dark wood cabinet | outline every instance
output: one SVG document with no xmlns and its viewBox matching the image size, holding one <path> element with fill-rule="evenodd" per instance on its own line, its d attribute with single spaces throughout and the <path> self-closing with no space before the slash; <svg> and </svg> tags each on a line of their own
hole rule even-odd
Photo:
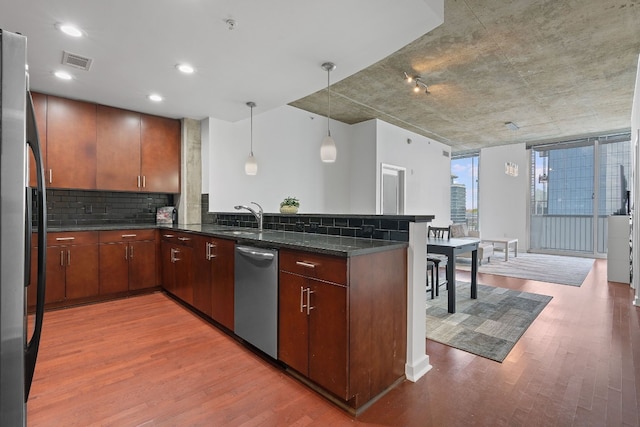
<svg viewBox="0 0 640 427">
<path fill-rule="evenodd" d="M 106 295 L 133 290 L 145 289 L 157 286 L 156 271 L 156 230 L 137 230 L 100 231 L 100 295 Z"/>
<path fill-rule="evenodd" d="M 193 266 L 193 235 L 186 233 L 161 231 L 162 280 L 162 286 L 169 292 L 189 305 L 193 305 L 194 290 L 192 264 Z"/>
<path fill-rule="evenodd" d="M 99 265 L 98 232 L 78 232 L 76 233 L 49 233 L 47 237 L 47 255 L 45 303 L 51 303 L 97 296 L 99 292 Z"/>
<path fill-rule="evenodd" d="M 139 191 L 141 187 L 140 160 L 140 113 L 99 105 L 97 105 L 97 188 L 104 190 Z"/>
<path fill-rule="evenodd" d="M 279 256 L 280 265 L 279 284 L 279 360 L 340 400 L 345 407 L 354 412 L 404 378 L 404 367 L 406 355 L 406 248 L 344 258 L 281 248 Z"/>
<path fill-rule="evenodd" d="M 234 330 L 234 255 L 235 241 L 199 235 L 194 240 L 194 307 L 206 314 L 230 330 Z"/>
<path fill-rule="evenodd" d="M 140 173 L 142 181 L 142 189 L 147 192 L 180 193 L 180 165 L 181 157 L 180 153 L 181 141 L 181 124 L 178 120 L 155 116 L 140 114 L 140 142 L 141 164 Z"/>
<path fill-rule="evenodd" d="M 47 96 L 36 92 L 31 92 L 34 108 L 35 115 L 39 138 L 43 166 L 46 168 L 47 162 L 47 113 Z M 31 187 L 37 187 L 37 180 L 35 160 L 30 150 L 28 152 L 30 162 L 29 167 L 30 178 L 29 182 Z"/>
<path fill-rule="evenodd" d="M 49 95 L 47 98 L 46 119 L 47 147 L 47 166 L 45 171 L 47 187 L 55 188 L 96 189 L 96 104 L 61 98 Z"/>
<path fill-rule="evenodd" d="M 326 272 L 330 275 L 346 277 L 346 259 L 282 251 L 280 255 L 281 265 L 279 303 L 279 359 L 327 390 L 345 400 L 349 399 L 347 387 L 347 294 L 345 285 L 326 281 L 327 276 L 318 271 L 329 265 L 335 268 Z M 297 266 L 298 273 L 281 270 L 293 265 Z M 307 270 L 300 271 L 300 267 Z"/>
</svg>

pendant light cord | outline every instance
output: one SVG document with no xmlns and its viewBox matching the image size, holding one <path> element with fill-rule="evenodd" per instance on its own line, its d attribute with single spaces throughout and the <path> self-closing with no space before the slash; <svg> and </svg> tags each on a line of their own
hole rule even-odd
<svg viewBox="0 0 640 427">
<path fill-rule="evenodd" d="M 327 126 L 328 136 L 330 136 L 330 128 L 329 123 L 331 110 L 330 95 L 330 88 L 329 90 L 330 84 L 330 69 L 327 69 L 327 89 L 328 105 Z"/>
<path fill-rule="evenodd" d="M 253 156 L 252 146 L 253 138 L 253 106 L 251 106 L 250 109 L 250 117 L 251 115 L 250 124 L 250 155 Z"/>
</svg>

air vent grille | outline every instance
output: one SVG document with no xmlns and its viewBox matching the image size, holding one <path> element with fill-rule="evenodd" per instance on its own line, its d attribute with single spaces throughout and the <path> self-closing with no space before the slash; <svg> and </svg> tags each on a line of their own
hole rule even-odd
<svg viewBox="0 0 640 427">
<path fill-rule="evenodd" d="M 448 151 L 444 150 L 443 149 L 442 154 L 445 157 L 450 157 L 450 153 Z"/>
<path fill-rule="evenodd" d="M 88 71 L 92 63 L 92 59 L 90 58 L 64 51 L 63 50 L 63 55 L 62 64 L 87 71 Z"/>
</svg>

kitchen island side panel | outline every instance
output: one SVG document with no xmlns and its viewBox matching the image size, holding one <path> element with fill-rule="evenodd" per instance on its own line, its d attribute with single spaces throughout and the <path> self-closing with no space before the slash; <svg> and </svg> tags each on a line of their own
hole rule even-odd
<svg viewBox="0 0 640 427">
<path fill-rule="evenodd" d="M 349 287 L 350 329 L 349 333 L 350 351 L 349 369 L 350 391 L 355 397 L 354 407 L 358 408 L 378 395 L 404 377 L 406 357 L 407 275 L 407 261 L 406 248 L 392 250 L 349 258 Z"/>
</svg>

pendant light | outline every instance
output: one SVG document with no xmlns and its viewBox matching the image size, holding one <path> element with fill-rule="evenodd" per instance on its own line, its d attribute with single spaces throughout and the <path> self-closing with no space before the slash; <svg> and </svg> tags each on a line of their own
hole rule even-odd
<svg viewBox="0 0 640 427">
<path fill-rule="evenodd" d="M 330 118 L 330 72 L 336 69 L 336 65 L 331 62 L 326 62 L 322 64 L 322 68 L 327 72 L 327 94 L 328 102 L 327 125 L 327 136 L 322 141 L 320 149 L 321 160 L 326 163 L 332 163 L 336 161 L 337 153 L 336 145 L 334 139 L 331 137 L 329 124 Z"/>
<path fill-rule="evenodd" d="M 251 110 L 251 140 L 250 138 L 251 143 L 250 154 L 246 161 L 245 166 L 245 173 L 248 175 L 257 175 L 258 166 L 257 162 L 253 154 L 252 148 L 253 140 L 253 109 L 257 105 L 253 102 L 247 102 L 246 104 Z"/>
</svg>

